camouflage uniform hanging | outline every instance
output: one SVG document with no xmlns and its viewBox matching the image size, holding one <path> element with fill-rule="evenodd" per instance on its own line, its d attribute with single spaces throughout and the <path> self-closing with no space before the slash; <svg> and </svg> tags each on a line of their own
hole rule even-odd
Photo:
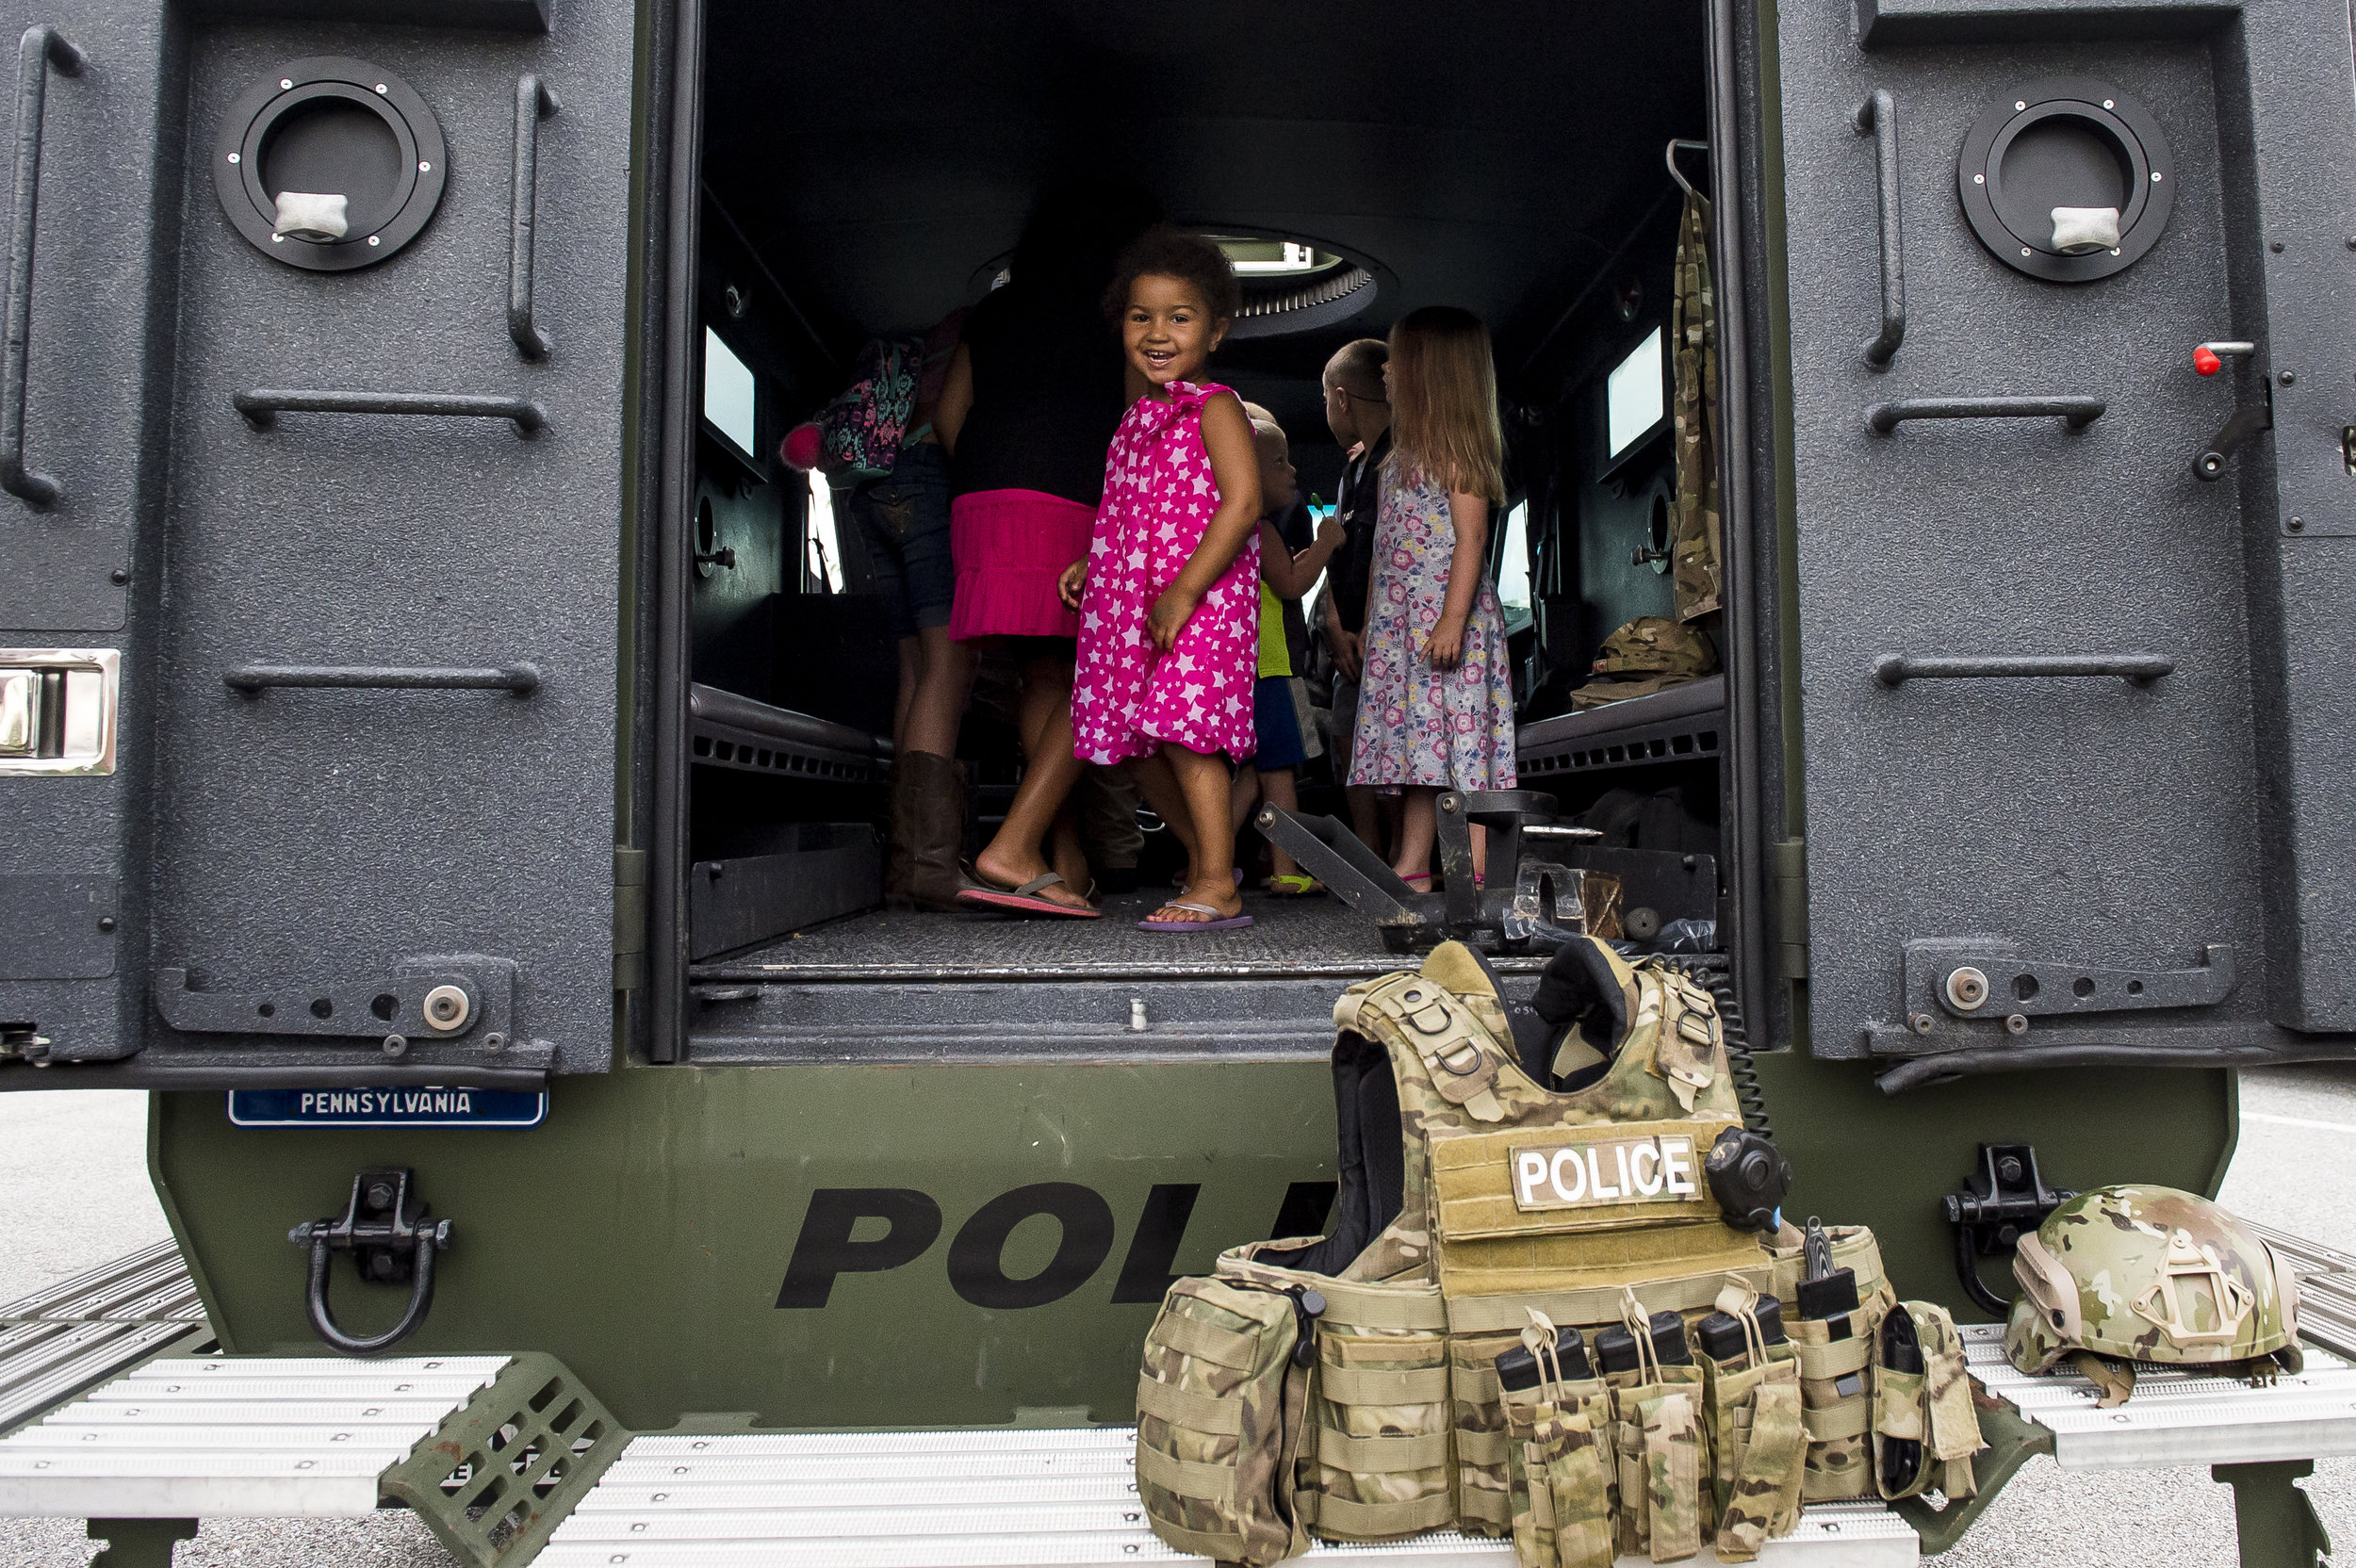
<svg viewBox="0 0 2356 1568">
<path fill-rule="evenodd" d="M 1717 327 L 1708 244 L 1711 208 L 1706 198 L 1688 195 L 1679 227 L 1671 322 L 1675 358 L 1677 514 L 1672 550 L 1677 616 L 1688 622 L 1722 608 L 1721 527 L 1718 456 L 1721 442 L 1717 393 Z"/>
</svg>

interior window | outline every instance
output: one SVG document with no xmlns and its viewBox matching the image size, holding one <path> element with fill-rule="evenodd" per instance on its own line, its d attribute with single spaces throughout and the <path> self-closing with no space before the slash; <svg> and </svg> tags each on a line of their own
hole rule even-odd
<svg viewBox="0 0 2356 1568">
<path fill-rule="evenodd" d="M 702 416 L 744 455 L 754 455 L 759 446 L 756 431 L 757 388 L 753 370 L 709 327 L 705 335 L 705 359 Z"/>
<path fill-rule="evenodd" d="M 804 573 L 808 592 L 823 594 L 843 593 L 843 567 L 831 483 L 824 473 L 814 470 L 807 476 L 810 501 L 806 532 Z"/>
<path fill-rule="evenodd" d="M 1665 412 L 1662 331 L 1656 326 L 1610 373 L 1607 384 L 1608 456 L 1616 458 L 1661 421 Z"/>
<path fill-rule="evenodd" d="M 1518 611 L 1527 618 L 1531 609 L 1528 531 L 1529 502 L 1525 500 L 1515 504 L 1505 515 L 1497 577 L 1497 594 L 1511 624 L 1515 621 L 1513 612 Z"/>
</svg>

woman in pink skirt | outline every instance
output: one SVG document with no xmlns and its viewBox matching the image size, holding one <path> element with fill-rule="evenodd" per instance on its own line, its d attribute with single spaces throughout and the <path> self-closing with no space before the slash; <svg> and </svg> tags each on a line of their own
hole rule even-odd
<svg viewBox="0 0 2356 1568">
<path fill-rule="evenodd" d="M 1011 912 L 1094 919 L 1076 825 L 1065 807 L 1083 772 L 1072 751 L 1070 706 L 1079 618 L 1058 598 L 1057 576 L 1088 545 L 1104 482 L 1104 456 L 1125 400 L 1120 345 L 1104 319 L 1100 301 L 1119 253 L 1156 215 L 1143 193 L 1072 185 L 1049 194 L 1031 217 L 1010 262 L 1009 281 L 970 312 L 935 421 L 951 454 L 951 545 L 957 578 L 949 634 L 973 663 L 994 639 L 1024 670 L 1018 727 L 1026 767 L 1001 829 L 973 859 L 974 881 L 957 894 L 957 904 Z"/>
<path fill-rule="evenodd" d="M 1186 888 L 1139 925 L 1168 935 L 1249 926 L 1235 884 L 1228 758 L 1240 761 L 1254 753 L 1253 696 L 1258 657 L 1260 482 L 1251 428 L 1232 390 L 1194 381 L 1237 312 L 1238 289 L 1226 256 L 1207 239 L 1173 229 L 1157 227 L 1126 253 L 1106 302 L 1117 306 L 1128 363 L 1148 388 L 1121 422 L 1106 463 L 1104 498 L 1086 560 L 1075 561 L 1063 578 L 1064 597 L 1081 611 L 1078 678 L 1071 710 L 1079 758 L 1104 766 L 1138 758 L 1138 786 L 1186 844 L 1192 865 Z"/>
</svg>

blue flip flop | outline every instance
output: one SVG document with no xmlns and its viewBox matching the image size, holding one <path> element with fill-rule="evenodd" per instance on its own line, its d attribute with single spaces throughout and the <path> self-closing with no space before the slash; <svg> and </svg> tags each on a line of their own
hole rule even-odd
<svg viewBox="0 0 2356 1568">
<path fill-rule="evenodd" d="M 1164 934 L 1193 934 L 1244 928 L 1253 924 L 1253 917 L 1249 914 L 1222 918 L 1215 906 L 1175 899 L 1165 903 L 1161 907 L 1182 909 L 1212 916 L 1211 920 L 1199 922 L 1158 922 L 1148 919 L 1137 922 L 1138 929 Z"/>
</svg>

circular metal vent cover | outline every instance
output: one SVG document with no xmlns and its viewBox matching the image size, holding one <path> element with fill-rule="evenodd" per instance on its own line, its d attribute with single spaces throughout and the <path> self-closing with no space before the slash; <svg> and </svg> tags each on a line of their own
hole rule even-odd
<svg viewBox="0 0 2356 1568">
<path fill-rule="evenodd" d="M 2054 78 L 2027 83 L 1990 105 L 1965 138 L 1956 168 L 1963 212 L 1978 238 L 2007 267 L 2048 282 L 2083 283 L 2112 275 L 2135 263 L 2157 243 L 2172 211 L 2177 170 L 2163 131 L 2141 103 L 2103 82 L 2076 78 Z M 2082 225 L 2070 243 L 2057 211 L 2089 214 L 2116 213 L 2116 241 L 2097 244 Z"/>
<path fill-rule="evenodd" d="M 401 78 L 360 59 L 315 57 L 285 65 L 237 97 L 220 123 L 213 153 L 215 185 L 223 211 L 239 234 L 271 259 L 314 270 L 342 270 L 373 265 L 398 253 L 420 233 L 439 204 L 446 180 L 446 150 L 436 118 L 421 97 Z M 340 238 L 323 239 L 276 232 L 280 194 L 289 191 L 345 197 L 347 233 Z"/>
</svg>

